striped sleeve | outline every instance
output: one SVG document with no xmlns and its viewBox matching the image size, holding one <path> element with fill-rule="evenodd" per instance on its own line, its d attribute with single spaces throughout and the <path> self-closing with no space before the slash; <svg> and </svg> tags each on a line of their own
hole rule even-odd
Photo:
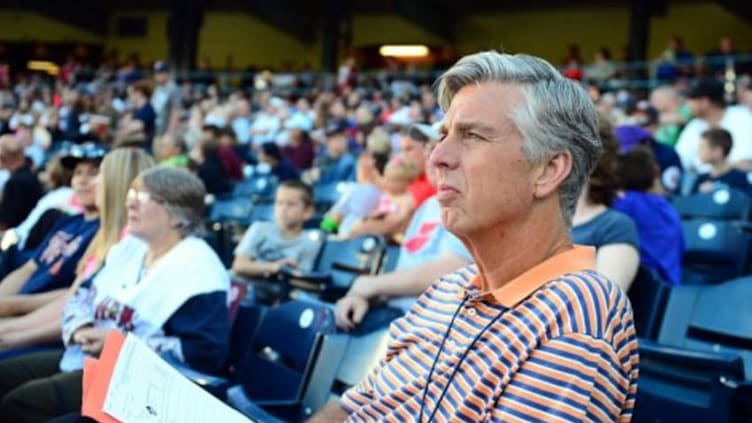
<svg viewBox="0 0 752 423">
<path fill-rule="evenodd" d="M 627 399 L 631 383 L 612 347 L 607 343 L 582 334 L 570 333 L 545 342 L 533 351 L 510 381 L 493 412 L 493 421 L 516 422 L 544 421 L 549 422 L 618 421 L 623 413 L 622 408 Z"/>
<path fill-rule="evenodd" d="M 384 359 L 380 363 L 375 366 L 361 382 L 344 392 L 340 399 L 340 405 L 347 413 L 351 414 L 372 402 L 374 398 L 373 393 L 373 381 L 376 376 L 382 369 L 384 365 Z"/>
</svg>

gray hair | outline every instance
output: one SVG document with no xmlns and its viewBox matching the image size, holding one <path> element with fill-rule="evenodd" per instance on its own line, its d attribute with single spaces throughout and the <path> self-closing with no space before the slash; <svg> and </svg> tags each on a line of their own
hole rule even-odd
<svg viewBox="0 0 752 423">
<path fill-rule="evenodd" d="M 461 59 L 438 79 L 438 101 L 443 110 L 447 110 L 455 94 L 467 85 L 488 82 L 520 84 L 524 100 L 509 116 L 523 137 L 523 152 L 531 163 L 538 164 L 559 153 L 569 151 L 572 157 L 572 170 L 559 188 L 560 201 L 565 222 L 570 225 L 580 193 L 587 183 L 590 174 L 601 154 L 602 145 L 598 132 L 598 117 L 595 106 L 583 88 L 575 82 L 565 78 L 549 63 L 539 58 L 521 54 L 512 55 L 489 51 L 466 56 Z"/>
<path fill-rule="evenodd" d="M 164 166 L 157 166 L 141 173 L 139 177 L 144 187 L 157 200 L 162 202 L 172 218 L 176 220 L 176 228 L 183 237 L 198 232 L 203 219 L 204 209 L 204 197 L 206 192 L 203 182 L 197 177 L 186 170 L 182 169 Z"/>
</svg>

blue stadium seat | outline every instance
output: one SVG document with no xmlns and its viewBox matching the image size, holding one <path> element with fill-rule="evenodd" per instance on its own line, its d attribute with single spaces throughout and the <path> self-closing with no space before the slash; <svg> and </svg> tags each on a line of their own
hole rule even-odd
<svg viewBox="0 0 752 423">
<path fill-rule="evenodd" d="M 383 237 L 375 235 L 364 235 L 355 238 L 343 240 L 334 238 L 330 238 L 325 241 L 318 255 L 312 272 L 303 272 L 298 269 L 283 269 L 281 273 L 283 280 L 292 288 L 299 289 L 317 294 L 323 301 L 334 301 L 346 293 L 355 278 L 362 275 L 377 274 L 386 246 L 386 242 Z"/>
<path fill-rule="evenodd" d="M 313 185 L 313 191 L 315 207 L 317 213 L 325 213 L 336 203 L 338 199 L 344 195 L 351 183 L 352 182 L 334 182 L 336 183 L 320 184 Z"/>
<path fill-rule="evenodd" d="M 715 285 L 693 285 L 673 287 L 668 301 L 659 333 L 658 342 L 665 345 L 701 351 L 722 352 L 740 355 L 744 362 L 746 379 L 752 379 L 752 277 L 743 277 Z"/>
<path fill-rule="evenodd" d="M 291 301 L 266 310 L 262 315 L 257 327 L 232 377 L 235 385 L 228 390 L 227 401 L 241 411 L 251 410 L 251 417 L 257 417 L 258 407 L 284 421 L 299 421 L 309 416 L 327 401 L 337 368 L 346 346 L 347 336 L 336 332 L 333 311 L 325 305 L 302 301 Z"/>
<path fill-rule="evenodd" d="M 683 422 L 729 422 L 733 413 L 733 398 L 739 381 L 743 379 L 744 374 L 741 357 L 735 354 L 691 351 L 659 345 L 647 340 L 640 340 L 640 370 L 639 383 L 632 422 L 638 423 Z"/>
<path fill-rule="evenodd" d="M 683 219 L 706 218 L 724 220 L 734 220 L 745 221 L 749 219 L 752 208 L 752 199 L 746 194 L 738 190 L 722 188 L 709 193 L 702 193 L 685 196 L 677 196 L 672 199 L 672 202 L 677 211 Z"/>
<path fill-rule="evenodd" d="M 387 273 L 391 272 L 395 270 L 398 262 L 401 250 L 401 245 L 389 244 L 386 248 L 382 262 L 381 267 L 380 265 L 379 273 Z"/>
<path fill-rule="evenodd" d="M 276 191 L 278 185 L 278 181 L 274 175 L 267 173 L 257 173 L 236 184 L 232 194 L 233 197 L 238 197 L 250 199 L 254 201 L 273 201 Z"/>
<path fill-rule="evenodd" d="M 683 284 L 717 283 L 737 277 L 746 273 L 752 236 L 739 224 L 732 222 L 697 219 L 682 222 L 683 232 L 685 243 L 685 253 L 683 257 Z"/>
<path fill-rule="evenodd" d="M 629 289 L 628 294 L 633 309 L 634 321 L 638 336 L 642 338 L 655 340 L 658 336 L 665 309 L 671 290 L 671 285 L 662 280 L 656 271 L 644 266 L 640 266 L 633 282 Z"/>
<path fill-rule="evenodd" d="M 222 223 L 232 221 L 247 225 L 250 223 L 252 209 L 254 205 L 251 199 L 246 197 L 232 197 L 234 198 L 217 199 L 211 206 L 207 220 L 209 223 Z"/>
</svg>

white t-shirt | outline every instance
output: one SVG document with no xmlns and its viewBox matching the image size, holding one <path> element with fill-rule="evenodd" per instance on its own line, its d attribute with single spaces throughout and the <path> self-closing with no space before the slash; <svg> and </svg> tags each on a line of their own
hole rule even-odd
<svg viewBox="0 0 752 423">
<path fill-rule="evenodd" d="M 732 134 L 733 146 L 728 158 L 731 163 L 741 160 L 752 160 L 752 112 L 743 107 L 733 106 L 727 108 L 722 119 L 719 123 L 719 127 L 727 130 Z M 697 173 L 704 173 L 710 171 L 710 166 L 699 161 L 698 152 L 702 133 L 711 127 L 708 122 L 699 118 L 693 118 L 685 127 L 681 133 L 675 147 L 685 169 Z"/>
</svg>

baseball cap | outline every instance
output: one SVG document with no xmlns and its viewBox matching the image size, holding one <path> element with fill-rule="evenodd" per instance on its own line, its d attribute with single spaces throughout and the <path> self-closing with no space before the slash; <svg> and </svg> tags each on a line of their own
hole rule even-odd
<svg viewBox="0 0 752 423">
<path fill-rule="evenodd" d="M 724 87 L 722 82 L 712 78 L 702 78 L 695 81 L 690 87 L 687 93 L 687 97 L 691 99 L 702 98 L 708 98 L 712 101 L 723 104 L 724 100 Z"/>
<path fill-rule="evenodd" d="M 107 148 L 99 143 L 91 142 L 87 142 L 82 144 L 77 144 L 67 143 L 62 147 L 60 155 L 60 161 L 63 167 L 73 170 L 79 162 L 88 161 L 99 163 L 107 153 Z"/>
<path fill-rule="evenodd" d="M 413 123 L 408 126 L 406 130 L 407 136 L 415 140 L 422 141 L 433 141 L 438 140 L 440 136 L 438 129 L 438 125 L 431 125 L 419 123 Z"/>
<path fill-rule="evenodd" d="M 157 61 L 156 63 L 155 61 L 153 68 L 154 72 L 169 72 L 170 68 L 169 69 L 169 64 L 163 61 Z"/>
<path fill-rule="evenodd" d="M 334 120 L 330 122 L 326 125 L 325 132 L 325 136 L 329 136 L 337 134 L 344 133 L 348 130 L 348 125 L 346 121 L 342 119 L 337 119 L 339 120 Z"/>
<path fill-rule="evenodd" d="M 620 125 L 615 128 L 615 134 L 619 144 L 619 153 L 626 153 L 638 146 L 645 143 L 645 141 L 653 139 L 653 135 L 648 131 L 640 126 L 634 125 Z"/>
</svg>

